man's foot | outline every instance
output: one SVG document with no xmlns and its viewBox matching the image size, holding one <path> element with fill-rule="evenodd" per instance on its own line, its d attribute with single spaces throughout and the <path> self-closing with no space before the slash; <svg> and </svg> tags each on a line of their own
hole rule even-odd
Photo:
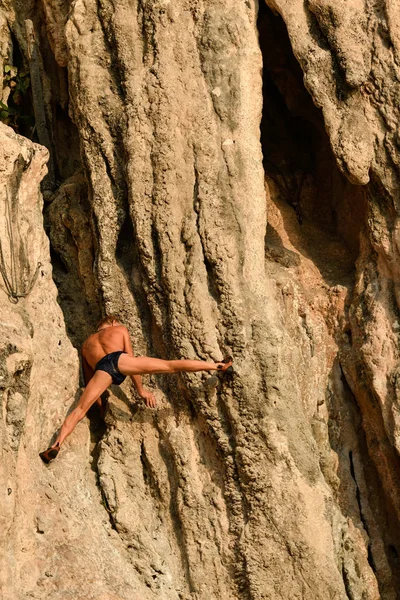
<svg viewBox="0 0 400 600">
<path fill-rule="evenodd" d="M 47 464 L 52 460 L 56 458 L 60 450 L 59 443 L 56 444 L 56 445 L 47 449 L 46 451 L 39 453 L 40 458 L 42 459 L 45 464 Z"/>
<path fill-rule="evenodd" d="M 225 357 L 218 365 L 216 370 L 229 373 L 233 373 L 233 366 L 232 368 L 233 359 L 231 356 L 227 356 L 229 357 Z"/>
</svg>

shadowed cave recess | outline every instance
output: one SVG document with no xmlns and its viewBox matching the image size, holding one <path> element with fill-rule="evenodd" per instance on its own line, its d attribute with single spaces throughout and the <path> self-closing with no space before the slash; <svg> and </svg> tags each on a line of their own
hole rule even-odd
<svg viewBox="0 0 400 600">
<path fill-rule="evenodd" d="M 295 269 L 301 262 L 299 256 L 310 259 L 320 272 L 323 281 L 329 286 L 339 286 L 347 289 L 347 300 L 343 309 L 343 322 L 347 322 L 359 252 L 360 231 L 365 222 L 367 211 L 367 192 L 360 186 L 352 185 L 342 174 L 336 164 L 325 129 L 321 112 L 313 103 L 303 83 L 303 73 L 292 51 L 285 24 L 280 16 L 273 13 L 264 3 L 260 3 L 258 21 L 260 45 L 263 57 L 263 109 L 261 125 L 261 138 L 265 175 L 270 194 L 269 214 L 274 215 L 276 207 L 281 216 L 285 232 L 291 244 L 291 249 L 285 248 L 281 231 L 277 231 L 269 218 L 265 241 L 267 262 L 275 265 L 270 272 L 272 277 L 277 273 Z M 327 482 L 336 492 L 338 502 L 344 514 L 358 522 L 368 538 L 368 562 L 377 579 L 381 598 L 400 598 L 399 523 L 391 498 L 384 492 L 376 466 L 370 456 L 363 425 L 362 411 L 346 380 L 341 363 L 348 361 L 352 342 L 350 325 L 344 325 L 345 335 L 338 329 L 334 334 L 339 350 L 326 392 L 326 403 L 328 414 L 329 447 L 336 453 L 339 460 L 337 472 L 338 481 L 334 481 L 326 463 L 326 457 L 321 453 L 320 466 Z M 349 599 L 354 597 L 343 567 L 343 579 Z M 320 423 L 317 418 L 313 424 L 313 431 L 318 444 Z M 374 417 L 384 432 L 381 414 L 377 410 Z M 321 33 L 321 45 L 326 42 Z"/>
<path fill-rule="evenodd" d="M 286 271 L 295 272 L 304 257 L 314 263 L 327 287 L 338 286 L 347 290 L 350 299 L 359 249 L 359 233 L 365 219 L 366 199 L 364 190 L 349 183 L 336 166 L 320 111 L 314 105 L 302 81 L 302 72 L 292 52 L 284 21 L 260 2 L 258 22 L 260 45 L 263 57 L 263 112 L 261 126 L 261 138 L 266 182 L 271 192 L 269 212 L 280 215 L 292 247 L 287 248 L 277 224 L 273 219 L 269 222 L 265 240 L 266 261 L 272 277 L 286 277 Z M 67 68 L 57 65 L 48 42 L 41 10 L 33 17 L 38 32 L 46 82 L 46 111 L 55 175 L 54 183 L 46 182 L 45 226 L 50 239 L 53 276 L 59 292 L 58 300 L 63 312 L 68 334 L 74 346 L 78 349 L 101 315 L 103 303 L 96 280 L 96 225 L 88 199 L 90 192 L 79 156 L 79 132 L 68 115 L 68 87 Z M 345 337 L 337 332 L 339 351 L 326 393 L 328 416 L 329 447 L 338 455 L 337 477 L 335 479 L 322 451 L 320 465 L 328 485 L 332 488 L 343 513 L 358 522 L 368 540 L 368 562 L 378 581 L 383 598 L 389 598 L 392 591 L 400 588 L 399 540 L 400 528 L 391 501 L 382 488 L 377 471 L 370 457 L 363 427 L 362 413 L 346 379 L 343 366 L 351 343 L 351 330 L 348 326 Z M 160 337 L 154 328 L 142 285 L 138 255 L 134 244 L 135 234 L 126 204 L 116 248 L 116 258 L 121 270 L 131 275 L 131 291 L 137 295 L 144 330 L 148 331 L 149 347 L 158 355 L 166 354 Z M 97 444 L 104 430 L 96 425 L 92 432 L 92 441 Z M 349 576 L 344 566 L 343 577 L 349 598 L 354 598 L 347 582 Z M 317 441 L 322 423 L 315 417 L 313 431 Z M 344 321 L 349 308 L 347 303 L 343 310 Z M 19 54 L 18 43 L 15 39 L 15 56 Z"/>
</svg>

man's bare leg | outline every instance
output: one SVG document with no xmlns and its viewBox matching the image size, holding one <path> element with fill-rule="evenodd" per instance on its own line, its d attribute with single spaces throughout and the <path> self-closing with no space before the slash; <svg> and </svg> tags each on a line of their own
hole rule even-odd
<svg viewBox="0 0 400 600">
<path fill-rule="evenodd" d="M 165 360 L 149 357 L 132 357 L 126 354 L 122 354 L 118 361 L 118 370 L 124 375 L 162 374 L 165 373 L 191 372 L 221 370 L 225 370 L 231 366 L 232 361 L 226 363 L 222 362 L 217 363 L 211 362 L 184 359 L 180 360 Z"/>
<path fill-rule="evenodd" d="M 100 395 L 108 388 L 112 381 L 111 376 L 107 373 L 103 371 L 96 371 L 83 392 L 78 404 L 76 407 L 65 419 L 58 436 L 51 448 L 59 448 L 69 434 L 70 435 L 78 423 L 85 415 L 94 402 L 96 402 Z"/>
</svg>

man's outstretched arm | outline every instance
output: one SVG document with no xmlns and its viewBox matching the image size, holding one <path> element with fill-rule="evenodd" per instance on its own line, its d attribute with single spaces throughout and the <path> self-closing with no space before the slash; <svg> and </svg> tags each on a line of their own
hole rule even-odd
<svg viewBox="0 0 400 600">
<path fill-rule="evenodd" d="M 156 405 L 156 401 L 154 395 L 150 391 L 143 387 L 142 379 L 142 375 L 132 375 L 131 378 L 140 397 L 144 399 L 147 406 L 154 408 Z M 128 330 L 125 328 L 124 335 L 124 351 L 130 356 L 134 357 L 133 349 L 132 346 Z"/>
</svg>

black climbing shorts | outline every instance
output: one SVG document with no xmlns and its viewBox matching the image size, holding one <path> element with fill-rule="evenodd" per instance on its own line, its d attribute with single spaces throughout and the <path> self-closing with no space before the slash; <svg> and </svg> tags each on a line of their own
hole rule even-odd
<svg viewBox="0 0 400 600">
<path fill-rule="evenodd" d="M 99 370 L 103 371 L 109 374 L 112 378 L 112 384 L 119 385 L 125 380 L 126 376 L 120 373 L 118 369 L 118 360 L 121 354 L 126 353 L 122 351 L 116 351 L 108 354 L 98 361 L 95 367 L 95 372 Z"/>
</svg>

